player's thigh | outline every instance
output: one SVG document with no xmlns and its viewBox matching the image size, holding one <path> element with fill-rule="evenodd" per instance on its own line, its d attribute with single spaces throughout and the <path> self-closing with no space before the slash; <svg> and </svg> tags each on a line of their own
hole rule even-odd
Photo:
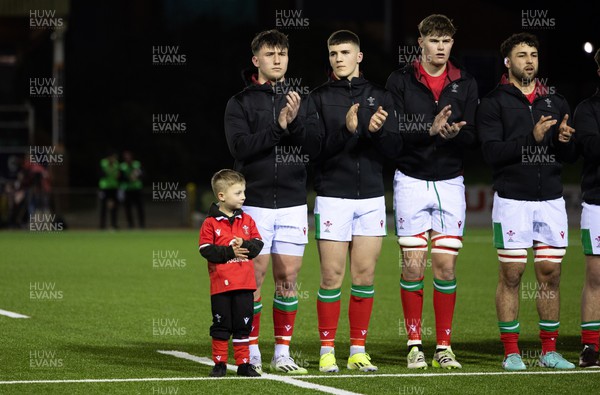
<svg viewBox="0 0 600 395">
<path fill-rule="evenodd" d="M 272 259 L 272 263 L 273 275 L 276 281 L 281 280 L 286 281 L 286 280 L 295 282 L 297 275 L 299 272 L 302 265 L 302 254 L 304 245 L 290 245 L 281 247 L 281 243 L 276 241 L 275 243 L 280 245 L 278 250 L 283 253 L 274 253 L 271 255 Z M 288 245 L 292 243 L 284 243 Z M 300 252 L 300 255 L 295 254 Z"/>
<path fill-rule="evenodd" d="M 450 253 L 433 253 L 432 251 L 431 257 L 432 269 L 434 278 L 442 280 L 453 280 L 455 277 L 455 270 L 457 259 L 457 255 Z M 432 231 L 431 234 L 432 239 L 437 236 L 442 234 L 436 231 Z"/>
<path fill-rule="evenodd" d="M 344 275 L 345 268 L 349 243 L 349 242 L 325 240 L 317 240 L 317 247 L 319 252 L 321 273 L 322 277 L 331 277 L 336 278 Z"/>
<path fill-rule="evenodd" d="M 586 269 L 586 283 L 592 286 L 595 290 L 600 290 L 600 255 L 585 255 Z M 600 306 L 597 307 L 600 309 Z"/>
<path fill-rule="evenodd" d="M 350 268 L 352 273 L 365 273 L 374 272 L 377 261 L 381 251 L 383 237 L 365 236 L 354 236 L 352 241 L 350 244 Z"/>
<path fill-rule="evenodd" d="M 260 289 L 265 278 L 269 263 L 271 256 L 270 254 L 262 254 L 253 258 L 253 262 L 256 282 L 257 284 L 257 288 Z"/>
</svg>

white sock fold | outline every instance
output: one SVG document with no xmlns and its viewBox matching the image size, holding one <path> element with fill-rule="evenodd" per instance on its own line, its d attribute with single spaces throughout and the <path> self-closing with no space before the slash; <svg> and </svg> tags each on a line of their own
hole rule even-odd
<svg viewBox="0 0 600 395">
<path fill-rule="evenodd" d="M 249 347 L 249 352 L 250 358 L 257 357 L 260 359 L 261 358 L 261 354 L 259 349 L 258 344 L 250 344 Z"/>
<path fill-rule="evenodd" d="M 351 346 L 350 349 L 350 356 L 353 356 L 354 354 L 361 353 L 365 353 L 365 347 L 363 346 Z"/>
<path fill-rule="evenodd" d="M 335 347 L 325 346 L 321 346 L 320 351 L 320 356 L 321 356 L 327 353 L 331 352 L 335 353 L 334 348 Z"/>
<path fill-rule="evenodd" d="M 275 349 L 274 354 L 275 358 L 277 358 L 283 355 L 285 356 L 289 356 L 289 345 L 281 344 L 275 344 Z"/>
</svg>

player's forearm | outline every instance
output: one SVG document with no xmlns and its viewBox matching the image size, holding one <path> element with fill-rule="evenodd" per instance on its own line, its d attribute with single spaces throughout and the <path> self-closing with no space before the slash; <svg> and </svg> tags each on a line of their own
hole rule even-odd
<svg viewBox="0 0 600 395">
<path fill-rule="evenodd" d="M 276 146 L 280 142 L 281 135 L 284 131 L 279 126 L 273 125 L 266 129 L 252 134 L 233 133 L 231 138 L 228 139 L 228 143 L 231 154 L 237 160 L 245 160 L 252 156 Z"/>
</svg>

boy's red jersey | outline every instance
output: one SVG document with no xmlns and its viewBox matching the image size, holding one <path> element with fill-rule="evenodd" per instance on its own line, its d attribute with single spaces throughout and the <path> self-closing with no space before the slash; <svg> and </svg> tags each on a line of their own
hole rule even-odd
<svg viewBox="0 0 600 395">
<path fill-rule="evenodd" d="M 262 239 L 256 227 L 254 220 L 247 214 L 240 211 L 236 213 L 232 222 L 225 215 L 208 216 L 205 220 L 200 230 L 199 243 L 200 249 L 209 245 L 223 246 L 226 247 L 230 246 L 235 237 L 239 237 L 245 240 Z M 236 290 L 256 290 L 256 285 L 253 262 L 251 259 L 244 259 L 234 258 L 220 263 L 208 261 L 208 268 L 211 285 L 210 290 L 211 295 Z"/>
</svg>

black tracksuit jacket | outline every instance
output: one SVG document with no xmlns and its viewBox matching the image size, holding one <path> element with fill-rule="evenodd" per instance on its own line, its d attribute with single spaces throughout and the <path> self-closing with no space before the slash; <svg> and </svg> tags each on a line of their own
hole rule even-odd
<svg viewBox="0 0 600 395">
<path fill-rule="evenodd" d="M 571 162 L 577 159 L 574 138 L 568 143 L 558 143 L 559 126 L 565 115 L 569 113 L 569 106 L 563 96 L 553 93 L 551 89 L 538 83 L 536 87 L 538 93 L 532 105 L 518 88 L 509 82 L 505 74 L 500 84 L 482 99 L 477 111 L 476 124 L 481 141 L 484 159 L 493 169 L 493 187 L 500 197 L 511 199 L 529 201 L 539 201 L 555 199 L 562 197 L 561 169 L 563 161 Z M 558 121 L 545 135 L 544 139 L 539 144 L 535 140 L 533 134 L 534 127 L 541 117 L 550 115 Z"/>
<path fill-rule="evenodd" d="M 289 87 L 283 83 L 274 84 L 268 83 L 260 85 L 255 80 L 245 89 L 231 98 L 227 103 L 224 122 L 226 138 L 230 152 L 235 160 L 234 169 L 242 173 L 246 179 L 246 197 L 245 205 L 272 209 L 291 207 L 306 204 L 306 183 L 309 154 L 305 147 L 308 139 L 302 115 L 304 111 L 301 107 L 296 118 L 288 126 L 286 130 L 282 129 L 278 122 L 279 113 L 286 104 L 286 97 Z"/>
<path fill-rule="evenodd" d="M 361 76 L 350 79 L 332 79 L 312 91 L 309 96 L 307 114 L 307 129 L 316 134 L 317 140 L 310 140 L 318 145 L 310 151 L 319 152 L 315 165 L 314 188 L 319 196 L 353 199 L 363 199 L 384 196 L 384 188 L 382 170 L 384 158 L 380 148 L 389 143 L 391 137 L 396 131 L 397 123 L 391 96 L 384 88 L 375 86 Z M 381 129 L 375 133 L 369 132 L 368 127 L 371 117 L 377 110 L 380 105 L 389 114 Z M 358 130 L 353 134 L 346 129 L 346 115 L 351 106 L 359 102 L 358 116 Z M 394 143 L 401 146 L 401 140 L 393 139 Z"/>
<path fill-rule="evenodd" d="M 477 145 L 475 122 L 475 115 L 478 102 L 478 92 L 476 80 L 467 72 L 457 66 L 453 59 L 447 63 L 448 72 L 444 87 L 437 102 L 420 73 L 418 60 L 390 74 L 385 88 L 392 93 L 398 118 L 399 129 L 404 143 L 402 152 L 396 152 L 393 158 L 399 171 L 411 177 L 431 181 L 451 179 L 463 174 L 463 159 L 466 148 L 472 148 Z M 447 104 L 451 105 L 451 115 L 447 123 L 467 121 L 456 137 L 446 140 L 438 135 L 430 136 L 428 132 L 436 116 Z"/>
<path fill-rule="evenodd" d="M 574 135 L 579 151 L 584 157 L 581 185 L 583 201 L 589 204 L 600 205 L 600 90 L 599 88 L 593 96 L 581 102 L 577 107 L 574 114 L 574 127 L 576 131 Z"/>
</svg>

